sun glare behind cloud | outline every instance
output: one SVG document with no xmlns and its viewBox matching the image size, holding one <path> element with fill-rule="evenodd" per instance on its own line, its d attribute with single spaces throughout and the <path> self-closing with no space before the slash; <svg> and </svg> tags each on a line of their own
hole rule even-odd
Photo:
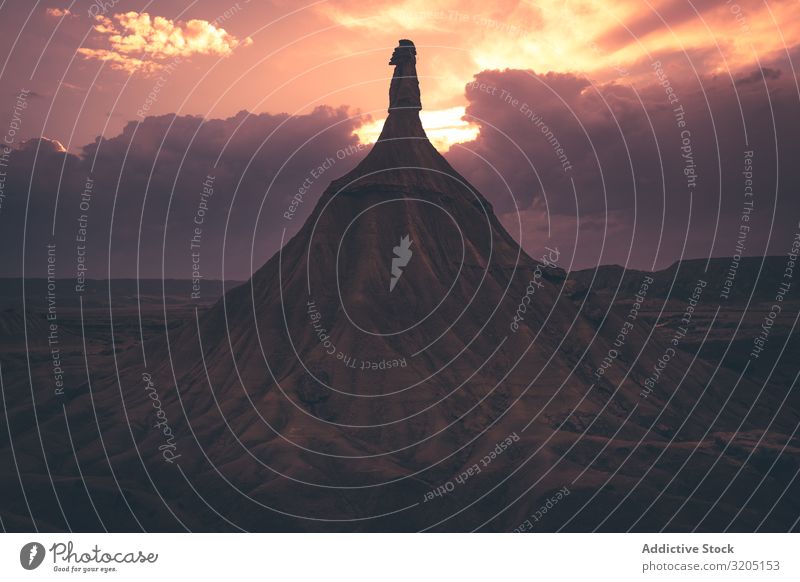
<svg viewBox="0 0 800 582">
<path fill-rule="evenodd" d="M 455 144 L 474 140 L 478 135 L 480 127 L 462 118 L 465 114 L 465 107 L 460 106 L 440 110 L 420 111 L 420 119 L 429 139 L 440 152 L 446 152 Z M 385 122 L 385 117 L 360 126 L 354 133 L 359 139 L 361 143 L 374 143 L 378 138 Z"/>
</svg>

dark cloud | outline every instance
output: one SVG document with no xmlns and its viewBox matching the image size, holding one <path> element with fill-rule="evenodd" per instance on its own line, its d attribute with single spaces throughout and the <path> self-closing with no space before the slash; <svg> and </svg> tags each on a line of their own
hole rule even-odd
<svg viewBox="0 0 800 582">
<path fill-rule="evenodd" d="M 779 79 L 782 73 L 782 70 L 766 67 L 761 67 L 761 68 L 743 75 L 739 75 L 736 79 L 737 86 L 740 86 L 752 83 L 757 83 L 766 81 Z"/>
<path fill-rule="evenodd" d="M 24 251 L 26 274 L 42 276 L 48 264 L 45 245 L 55 241 L 59 276 L 74 276 L 78 263 L 80 216 L 86 215 L 86 264 L 88 277 L 105 279 L 109 274 L 114 277 L 140 276 L 160 277 L 163 269 L 168 277 L 191 278 L 193 269 L 192 252 L 198 250 L 200 269 L 204 277 L 220 277 L 225 237 L 225 277 L 240 279 L 249 277 L 251 242 L 254 248 L 255 269 L 277 250 L 284 226 L 289 237 L 300 227 L 325 185 L 354 166 L 363 153 L 336 156 L 341 149 L 358 144 L 352 132 L 361 122 L 345 109 L 320 108 L 301 116 L 240 113 L 228 119 L 203 119 L 199 117 L 166 115 L 128 123 L 120 135 L 84 146 L 80 155 L 62 152 L 52 140 L 31 140 L 11 152 L 0 213 L 0 243 L 6 251 L 0 274 L 10 277 L 21 274 Z M 311 186 L 292 221 L 282 217 L 295 194 L 306 179 Z M 199 207 L 203 213 L 199 249 L 190 249 Z M 206 209 L 201 208 L 206 177 L 213 176 L 213 195 L 204 197 Z M 313 175 L 319 166 L 329 159 L 335 160 L 317 179 Z M 82 194 L 88 190 L 88 207 L 81 208 Z"/>
<path fill-rule="evenodd" d="M 665 77 L 679 101 L 671 104 L 654 68 L 634 85 L 612 83 L 597 86 L 580 75 L 511 70 L 481 72 L 467 88 L 468 113 L 481 127 L 479 138 L 447 154 L 452 163 L 494 202 L 512 233 L 517 233 L 514 205 L 503 180 L 510 186 L 523 219 L 523 243 L 534 256 L 548 242 L 576 252 L 576 265 L 583 267 L 601 263 L 626 263 L 630 251 L 633 266 L 667 265 L 682 256 L 734 255 L 743 206 L 744 152 L 752 149 L 756 200 L 744 254 L 784 253 L 800 217 L 798 154 L 798 91 L 791 75 L 780 73 L 790 65 L 778 59 L 735 77 L 709 74 L 696 80 L 668 65 Z M 696 187 L 688 187 L 682 137 L 686 129 L 697 176 Z M 685 127 L 679 127 L 674 107 L 683 106 Z"/>
</svg>

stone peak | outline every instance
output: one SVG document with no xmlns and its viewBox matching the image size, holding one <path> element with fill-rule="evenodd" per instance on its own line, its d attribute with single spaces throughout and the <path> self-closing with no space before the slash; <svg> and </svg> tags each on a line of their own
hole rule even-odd
<svg viewBox="0 0 800 582">
<path fill-rule="evenodd" d="M 391 81 L 389 94 L 390 100 L 389 109 L 390 113 L 397 110 L 418 111 L 422 108 L 421 103 L 419 84 L 416 69 L 416 49 L 414 43 L 407 39 L 400 39 L 388 64 L 396 67 Z"/>
</svg>

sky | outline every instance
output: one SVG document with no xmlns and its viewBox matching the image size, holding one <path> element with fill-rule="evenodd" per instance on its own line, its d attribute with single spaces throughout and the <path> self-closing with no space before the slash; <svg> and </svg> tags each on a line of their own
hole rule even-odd
<svg viewBox="0 0 800 582">
<path fill-rule="evenodd" d="M 510 232 L 533 257 L 554 244 L 565 251 L 566 269 L 614 263 L 641 269 L 662 268 L 681 258 L 784 253 L 798 228 L 798 149 L 800 92 L 796 76 L 800 21 L 798 0 L 546 0 L 537 2 L 321 1 L 55 1 L 7 0 L 0 6 L 0 128 L 10 149 L 8 167 L 0 167 L 0 245 L 8 256 L 0 264 L 2 277 L 43 272 L 42 250 L 54 240 L 64 249 L 58 271 L 74 275 L 77 220 L 88 215 L 88 276 L 191 276 L 192 256 L 187 246 L 205 178 L 213 175 L 214 192 L 204 227 L 203 269 L 207 277 L 245 278 L 295 232 L 326 185 L 356 164 L 377 136 L 386 113 L 391 51 L 401 37 L 416 43 L 423 106 L 422 119 L 431 141 L 487 197 Z M 313 182 L 295 218 L 283 218 L 285 207 L 315 168 L 332 156 L 337 162 Z M 754 196 L 746 196 L 746 169 L 750 167 Z M 91 179 L 89 210 L 82 210 Z"/>
</svg>

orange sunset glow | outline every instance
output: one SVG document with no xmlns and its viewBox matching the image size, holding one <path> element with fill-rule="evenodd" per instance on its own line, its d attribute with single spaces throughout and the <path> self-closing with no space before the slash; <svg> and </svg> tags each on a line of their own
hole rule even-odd
<svg viewBox="0 0 800 582">
<path fill-rule="evenodd" d="M 86 133 L 68 145 L 71 150 L 105 128 L 107 135 L 119 130 L 139 99 L 134 93 L 149 90 L 161 69 L 178 58 L 183 65 L 170 76 L 150 114 L 174 112 L 207 116 L 230 116 L 239 111 L 305 113 L 320 105 L 347 105 L 372 117 L 356 133 L 367 144 L 377 135 L 385 107 L 384 82 L 388 71 L 373 54 L 393 45 L 398 35 L 413 35 L 417 46 L 426 47 L 417 68 L 425 91 L 423 122 L 441 148 L 472 139 L 478 127 L 471 121 L 463 121 L 458 114 L 466 106 L 464 87 L 479 71 L 513 69 L 585 75 L 597 83 L 644 85 L 654 80 L 646 64 L 660 58 L 682 74 L 732 74 L 787 50 L 800 35 L 800 5 L 796 2 L 721 1 L 627 0 L 611 3 L 594 0 L 501 1 L 492 3 L 451 0 L 434 4 L 421 0 L 369 2 L 330 1 L 302 6 L 283 0 L 276 3 L 285 13 L 271 15 L 260 3 L 240 1 L 225 7 L 205 0 L 178 12 L 166 2 L 155 2 L 141 13 L 116 9 L 102 14 L 96 9 L 83 12 L 53 3 L 37 17 L 40 27 L 62 31 L 72 28 L 86 31 L 86 40 L 64 52 L 77 54 L 55 98 L 68 103 L 76 97 L 74 87 L 87 87 L 98 64 L 106 63 L 89 98 L 93 101 L 108 99 L 115 108 L 110 122 L 84 110 Z M 100 88 L 132 75 L 121 95 L 101 95 Z M 320 74 L 336 82 L 317 92 Z M 39 67 L 67 65 L 48 61 Z"/>
</svg>

